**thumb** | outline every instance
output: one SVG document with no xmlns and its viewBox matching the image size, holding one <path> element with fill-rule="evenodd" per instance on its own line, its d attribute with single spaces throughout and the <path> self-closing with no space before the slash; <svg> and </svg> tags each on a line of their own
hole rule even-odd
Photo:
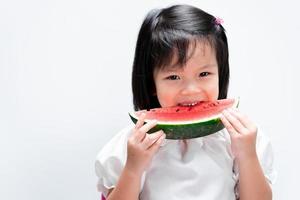
<svg viewBox="0 0 300 200">
<path fill-rule="evenodd" d="M 164 141 L 166 137 L 167 136 L 163 133 L 156 141 L 156 143 L 155 141 L 149 149 L 151 152 L 156 153 L 159 149 L 161 145 Z"/>
</svg>

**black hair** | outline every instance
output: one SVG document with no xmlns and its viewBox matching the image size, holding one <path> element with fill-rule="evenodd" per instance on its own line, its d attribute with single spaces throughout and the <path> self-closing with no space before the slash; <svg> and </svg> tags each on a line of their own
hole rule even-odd
<svg viewBox="0 0 300 200">
<path fill-rule="evenodd" d="M 181 67 L 187 62 L 189 46 L 198 40 L 208 42 L 215 51 L 218 65 L 219 83 L 219 94 L 218 99 L 223 99 L 227 97 L 229 81 L 229 76 L 228 45 L 224 27 L 217 21 L 215 17 L 198 8 L 188 5 L 176 5 L 161 9 L 155 9 L 150 11 L 145 18 L 140 29 L 137 40 L 133 65 L 132 76 L 132 82 L 133 102 L 135 110 L 148 109 L 157 107 L 161 107 L 155 94 L 155 85 L 153 75 L 154 69 L 163 67 L 169 64 L 176 53 L 178 58 L 178 63 Z"/>
</svg>

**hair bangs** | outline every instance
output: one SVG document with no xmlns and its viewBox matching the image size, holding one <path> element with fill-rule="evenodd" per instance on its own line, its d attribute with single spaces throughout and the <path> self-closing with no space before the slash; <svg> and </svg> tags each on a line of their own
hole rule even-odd
<svg viewBox="0 0 300 200">
<path fill-rule="evenodd" d="M 153 40 L 152 54 L 151 55 L 153 59 L 154 63 L 154 68 L 163 69 L 166 67 L 171 66 L 182 66 L 186 63 L 188 59 L 188 55 L 192 40 L 191 39 L 192 36 L 188 33 L 182 30 L 175 30 L 169 29 L 167 30 L 159 30 L 154 33 L 152 38 Z M 174 58 L 176 59 L 174 63 Z"/>
<path fill-rule="evenodd" d="M 154 63 L 154 68 L 160 69 L 162 70 L 168 67 L 183 67 L 192 56 L 195 50 L 197 43 L 208 44 L 215 50 L 215 43 L 214 38 L 209 35 L 203 36 L 205 35 L 194 35 L 183 30 L 169 29 L 167 30 L 159 30 L 154 33 L 152 38 L 153 42 L 152 51 L 151 55 Z"/>
</svg>

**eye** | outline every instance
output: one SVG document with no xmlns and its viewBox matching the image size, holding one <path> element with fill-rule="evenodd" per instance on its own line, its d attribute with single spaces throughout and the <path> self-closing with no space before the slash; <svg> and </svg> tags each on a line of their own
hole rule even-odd
<svg viewBox="0 0 300 200">
<path fill-rule="evenodd" d="M 169 76 L 165 79 L 172 80 L 179 80 L 180 79 L 179 76 L 175 75 L 170 75 L 172 76 Z"/>
<path fill-rule="evenodd" d="M 209 75 L 211 73 L 207 72 L 203 72 L 199 74 L 200 77 L 204 77 Z"/>
</svg>

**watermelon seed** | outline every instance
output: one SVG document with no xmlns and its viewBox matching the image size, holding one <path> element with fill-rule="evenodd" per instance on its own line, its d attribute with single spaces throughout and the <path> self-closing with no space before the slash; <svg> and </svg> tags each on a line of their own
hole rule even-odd
<svg viewBox="0 0 300 200">
<path fill-rule="evenodd" d="M 179 107 L 177 110 L 176 108 L 176 112 L 179 112 L 180 111 Z"/>
</svg>

